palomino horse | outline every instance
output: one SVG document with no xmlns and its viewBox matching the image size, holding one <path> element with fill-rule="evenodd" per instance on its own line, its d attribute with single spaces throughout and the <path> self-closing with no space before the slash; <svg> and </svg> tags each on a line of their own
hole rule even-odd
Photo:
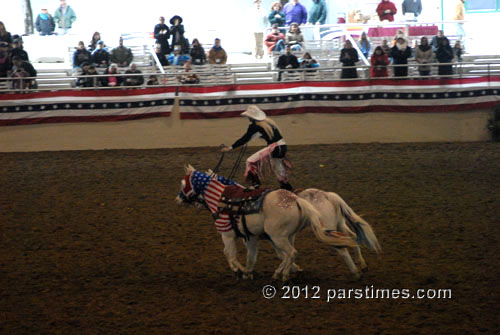
<svg viewBox="0 0 500 335">
<path fill-rule="evenodd" d="M 320 214 L 320 219 L 323 225 L 328 229 L 345 233 L 356 239 L 359 244 L 363 244 L 369 249 L 377 253 L 382 251 L 378 241 L 370 225 L 352 210 L 342 198 L 338 194 L 311 188 L 296 193 L 301 198 L 309 201 Z M 360 246 L 353 247 L 355 258 L 361 269 L 360 271 L 353 261 L 347 249 L 348 248 L 336 248 L 336 250 L 356 279 L 360 279 L 361 271 L 366 271 L 367 265 L 361 254 Z M 354 233 L 350 228 L 354 229 Z"/>
<path fill-rule="evenodd" d="M 299 270 L 294 263 L 297 253 L 294 244 L 296 234 L 306 226 L 310 224 L 314 233 L 318 240 L 338 248 L 356 247 L 357 243 L 349 235 L 325 230 L 320 221 L 318 213 L 309 202 L 288 191 L 282 189 L 269 192 L 265 197 L 260 210 L 257 214 L 245 215 L 247 229 L 250 233 L 246 242 L 247 252 L 247 261 L 246 268 L 241 265 L 237 259 L 237 250 L 236 245 L 237 235 L 232 227 L 228 216 L 220 215 L 216 220 L 215 225 L 221 235 L 225 247 L 224 252 L 231 270 L 237 274 L 240 270 L 246 277 L 253 278 L 252 272 L 257 258 L 257 250 L 259 237 L 269 239 L 282 261 L 274 273 L 273 278 L 277 279 L 281 277 L 284 282 L 289 279 L 290 272 Z M 217 214 L 217 205 L 226 186 L 238 184 L 221 176 L 211 175 L 195 170 L 190 164 L 186 168 L 186 174 L 181 183 L 181 190 L 176 199 L 177 204 L 200 202 L 214 214 Z"/>
</svg>

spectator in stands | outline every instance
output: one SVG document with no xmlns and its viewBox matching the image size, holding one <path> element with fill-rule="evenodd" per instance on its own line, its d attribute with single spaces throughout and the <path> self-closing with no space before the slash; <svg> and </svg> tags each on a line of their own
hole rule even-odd
<svg viewBox="0 0 500 335">
<path fill-rule="evenodd" d="M 178 45 L 181 46 L 182 51 L 183 55 L 189 53 L 189 45 L 184 35 L 185 31 L 184 29 L 184 25 L 182 25 L 183 20 L 181 16 L 175 15 L 170 20 L 171 27 L 170 28 L 170 34 L 172 37 L 171 44 L 172 48 Z"/>
<path fill-rule="evenodd" d="M 346 40 L 344 47 L 341 51 L 340 56 L 340 61 L 343 66 L 341 73 L 341 79 L 352 78 L 358 78 L 357 69 L 353 66 L 359 61 L 359 57 L 356 49 L 354 49 L 350 40 Z M 346 67 L 352 67 L 350 68 L 344 68 Z"/>
<path fill-rule="evenodd" d="M 100 78 L 96 77 L 89 77 L 92 76 L 98 75 L 95 66 L 87 64 L 83 64 L 82 67 L 82 73 L 79 75 L 83 77 L 78 78 L 76 85 L 79 87 L 95 87 L 99 86 L 100 82 Z"/>
<path fill-rule="evenodd" d="M 436 53 L 437 49 L 445 37 L 444 34 L 443 30 L 438 30 L 438 31 L 437 35 L 433 37 L 430 44 L 434 53 L 435 51 Z"/>
<path fill-rule="evenodd" d="M 311 24 L 325 24 L 327 15 L 327 8 L 325 3 L 324 0 L 313 0 L 313 2 L 309 12 L 308 22 Z"/>
<path fill-rule="evenodd" d="M 55 26 L 55 24 L 53 18 L 48 12 L 46 8 L 42 8 L 41 13 L 37 16 L 35 24 L 36 29 L 39 33 L 41 36 L 52 35 L 54 34 Z"/>
<path fill-rule="evenodd" d="M 78 46 L 73 55 L 73 66 L 74 70 L 79 69 L 83 63 L 87 63 L 88 65 L 91 61 L 91 53 L 86 49 L 83 41 L 79 41 Z"/>
<path fill-rule="evenodd" d="M 387 38 L 386 40 L 385 37 L 382 41 L 382 46 L 381 44 L 382 50 L 383 50 L 385 54 L 389 55 L 391 50 L 391 48 L 388 44 Z"/>
<path fill-rule="evenodd" d="M 365 58 L 369 59 L 369 55 L 371 50 L 371 45 L 368 39 L 366 32 L 362 32 L 361 36 L 358 42 L 358 46 Z"/>
<path fill-rule="evenodd" d="M 92 52 L 98 48 L 97 44 L 100 40 L 101 42 L 101 37 L 100 33 L 96 31 L 93 35 L 92 38 L 92 39 L 88 47 L 89 47 L 90 52 Z M 105 44 L 104 47 L 106 47 Z"/>
<path fill-rule="evenodd" d="M 155 52 L 157 57 L 162 67 L 167 66 L 170 64 L 168 60 L 167 55 L 163 54 L 162 50 L 161 52 L 161 47 L 158 43 L 155 49 Z"/>
<path fill-rule="evenodd" d="M 205 51 L 203 47 L 197 38 L 194 38 L 192 42 L 190 53 L 191 60 L 194 65 L 202 65 L 206 63 L 207 59 Z"/>
<path fill-rule="evenodd" d="M 160 45 L 161 49 L 161 53 L 164 55 L 168 55 L 171 52 L 168 40 L 170 36 L 170 31 L 168 27 L 165 23 L 165 19 L 162 15 L 159 19 L 159 23 L 155 25 L 154 30 L 154 36 L 156 39 L 156 43 Z"/>
<path fill-rule="evenodd" d="M 407 40 L 407 37 L 403 29 L 399 29 L 397 30 L 392 42 L 392 46 L 391 47 L 395 46 L 398 38 L 400 38 L 400 37 L 406 40 Z"/>
<path fill-rule="evenodd" d="M 370 71 L 370 75 L 372 78 L 381 77 L 388 77 L 388 71 L 387 67 L 390 63 L 388 57 L 384 52 L 381 46 L 377 46 L 374 51 L 371 57 L 370 62 L 371 66 Z"/>
<path fill-rule="evenodd" d="M 8 43 L 9 47 L 12 42 L 12 37 L 10 33 L 10 32 L 7 31 L 3 22 L 1 20 L 0 22 L 0 42 L 4 42 Z"/>
<path fill-rule="evenodd" d="M 81 64 L 80 65 L 81 72 L 77 75 L 80 76 L 84 76 L 88 75 L 90 64 L 87 62 L 85 62 Z M 78 87 L 84 87 L 87 79 L 90 79 L 88 78 L 83 78 L 79 77 L 81 78 L 77 78 L 76 85 Z"/>
<path fill-rule="evenodd" d="M 261 6 L 261 0 L 254 0 L 255 7 L 254 10 L 253 29 L 255 42 L 255 46 L 254 55 L 256 59 L 262 59 L 264 55 L 263 45 L 264 35 L 264 30 L 268 27 L 267 16 Z"/>
<path fill-rule="evenodd" d="M 181 46 L 175 46 L 174 49 L 173 53 L 169 55 L 168 60 L 171 65 L 184 65 L 185 62 L 189 60 L 189 56 L 184 54 L 182 54 L 182 51 Z"/>
<path fill-rule="evenodd" d="M 124 77 L 124 82 L 125 86 L 139 86 L 143 85 L 144 81 L 144 77 L 141 75 L 142 76 L 136 75 L 132 76 L 130 76 Z M 137 69 L 137 65 L 135 63 L 131 63 L 129 69 L 125 71 L 125 74 L 142 74 L 142 72 L 141 71 Z"/>
<path fill-rule="evenodd" d="M 130 48 L 127 48 L 123 46 L 123 39 L 121 36 L 119 39 L 119 46 L 111 50 L 110 60 L 112 63 L 116 63 L 119 67 L 127 67 L 132 62 L 133 58 L 133 54 Z"/>
<path fill-rule="evenodd" d="M 402 12 L 404 16 L 408 13 L 413 15 L 415 19 L 421 14 L 422 10 L 422 5 L 421 0 L 404 0 L 402 4 Z"/>
<path fill-rule="evenodd" d="M 210 64 L 226 64 L 227 60 L 227 55 L 225 51 L 221 46 L 221 42 L 219 38 L 215 38 L 214 45 L 210 50 L 208 54 L 208 60 Z"/>
<path fill-rule="evenodd" d="M 195 73 L 192 73 L 191 62 L 187 60 L 184 64 L 184 74 L 178 76 L 177 78 L 180 83 L 187 84 L 198 84 L 200 81 L 199 75 Z"/>
<path fill-rule="evenodd" d="M 12 66 L 10 57 L 9 56 L 9 52 L 8 47 L 9 49 L 9 45 L 8 43 L 4 41 L 0 41 L 0 78 L 7 77 L 8 73 Z"/>
<path fill-rule="evenodd" d="M 272 27 L 271 33 L 267 35 L 264 43 L 268 49 L 268 53 L 272 55 L 272 51 L 279 52 L 284 49 L 285 45 L 284 40 L 285 40 L 285 36 L 281 33 L 279 32 L 277 23 L 275 23 Z"/>
<path fill-rule="evenodd" d="M 391 50 L 391 56 L 393 59 L 393 65 L 408 65 L 408 58 L 410 58 L 412 54 L 411 48 L 403 37 L 399 37 L 396 42 L 396 44 Z M 408 66 L 395 66 L 394 69 L 394 76 L 399 77 L 404 77 L 408 76 Z"/>
<path fill-rule="evenodd" d="M 148 80 L 146 84 L 146 86 L 154 86 L 159 85 L 159 83 L 158 79 L 156 75 L 151 75 Z"/>
<path fill-rule="evenodd" d="M 29 57 L 27 52 L 23 49 L 21 36 L 15 35 L 14 34 L 15 38 L 13 40 L 12 45 L 13 47 L 10 51 L 10 55 L 11 59 L 16 56 L 20 58 L 24 61 L 29 61 Z"/>
<path fill-rule="evenodd" d="M 281 70 L 290 69 L 294 69 L 299 68 L 300 65 L 296 56 L 292 54 L 292 50 L 290 45 L 287 45 L 285 49 L 285 53 L 279 57 L 277 63 L 277 67 Z M 282 80 L 281 79 L 282 73 L 280 70 L 278 77 L 278 81 Z"/>
<path fill-rule="evenodd" d="M 453 19 L 457 21 L 463 21 L 465 18 L 465 5 L 464 7 L 465 0 L 458 0 L 455 9 L 455 14 Z M 462 22 L 457 22 L 457 28 L 456 34 L 459 40 L 464 41 L 465 37 L 464 23 Z"/>
<path fill-rule="evenodd" d="M 37 72 L 29 61 L 26 61 L 15 55 L 12 59 L 13 66 L 10 72 L 10 78 L 20 78 L 35 77 L 37 76 Z M 12 89 L 32 89 L 36 88 L 36 79 L 26 79 L 24 80 L 13 80 L 12 85 Z"/>
<path fill-rule="evenodd" d="M 301 25 L 306 24 L 307 22 L 307 11 L 305 7 L 301 4 L 300 5 L 299 0 L 292 0 L 286 4 L 283 9 L 286 19 L 286 25 L 290 25 L 291 23 L 296 22 Z"/>
<path fill-rule="evenodd" d="M 284 14 L 282 10 L 283 6 L 282 5 L 279 1 L 275 1 L 272 5 L 270 14 L 269 14 L 268 18 L 271 25 L 277 24 L 279 28 L 285 26 L 286 20 L 285 14 Z"/>
<path fill-rule="evenodd" d="M 394 16 L 397 12 L 397 9 L 395 5 L 391 1 L 387 0 L 381 0 L 376 9 L 376 11 L 379 17 L 380 21 L 382 21 L 386 20 L 390 22 L 394 22 Z"/>
<path fill-rule="evenodd" d="M 299 27 L 299 23 L 293 22 L 290 26 L 289 30 L 286 35 L 285 39 L 285 43 L 291 47 L 293 51 L 297 51 L 302 49 L 303 47 L 304 42 L 304 38 L 302 33 Z"/>
<path fill-rule="evenodd" d="M 453 50 L 458 62 L 462 62 L 463 59 L 462 56 L 464 52 L 464 51 L 461 44 L 460 40 L 456 40 L 455 44 L 453 48 Z"/>
<path fill-rule="evenodd" d="M 58 33 L 63 35 L 67 33 L 69 29 L 71 29 L 72 25 L 76 20 L 76 15 L 73 9 L 68 5 L 67 6 L 66 0 L 60 0 L 61 5 L 55 12 L 54 17 L 54 21 L 59 27 Z"/>
<path fill-rule="evenodd" d="M 105 77 L 100 77 L 100 82 L 101 86 L 106 87 L 117 87 L 122 85 L 123 81 L 123 76 L 119 76 L 119 72 L 117 64 L 112 63 L 105 71 L 104 74 L 109 75 Z"/>
<path fill-rule="evenodd" d="M 430 45 L 428 41 L 427 37 L 423 36 L 420 43 L 415 49 L 415 60 L 417 64 L 423 64 L 418 67 L 419 75 L 422 76 L 426 76 L 430 75 L 431 71 L 431 66 L 424 64 L 429 64 L 433 62 L 434 54 Z"/>
<path fill-rule="evenodd" d="M 319 63 L 314 59 L 312 57 L 309 52 L 305 52 L 303 56 L 298 60 L 299 62 L 299 67 L 302 68 L 315 68 L 319 67 Z"/>
<path fill-rule="evenodd" d="M 97 42 L 98 48 L 92 53 L 91 58 L 93 64 L 98 67 L 108 67 L 110 63 L 110 55 L 106 49 L 104 47 L 104 42 L 101 40 Z"/>
<path fill-rule="evenodd" d="M 439 63 L 452 63 L 454 58 L 454 53 L 451 47 L 447 38 L 444 38 L 441 43 L 437 49 L 436 54 L 436 58 Z M 452 65 L 438 65 L 438 75 L 452 75 L 453 73 Z"/>
</svg>

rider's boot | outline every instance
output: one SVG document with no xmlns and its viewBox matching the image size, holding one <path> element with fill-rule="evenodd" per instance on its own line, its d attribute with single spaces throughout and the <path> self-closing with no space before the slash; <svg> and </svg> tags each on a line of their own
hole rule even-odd
<svg viewBox="0 0 500 335">
<path fill-rule="evenodd" d="M 252 186 L 254 189 L 258 189 L 261 185 L 261 182 L 259 178 L 256 174 L 249 172 L 248 174 L 248 178 L 252 184 Z"/>
<path fill-rule="evenodd" d="M 286 182 L 287 183 L 281 182 L 280 183 L 280 188 L 283 189 L 290 191 L 293 191 L 293 188 L 290 183 Z"/>
</svg>

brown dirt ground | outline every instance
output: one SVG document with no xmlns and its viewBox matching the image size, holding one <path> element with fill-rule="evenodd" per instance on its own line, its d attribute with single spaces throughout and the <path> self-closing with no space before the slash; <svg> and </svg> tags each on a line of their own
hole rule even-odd
<svg viewBox="0 0 500 335">
<path fill-rule="evenodd" d="M 268 242 L 261 242 L 256 280 L 238 282 L 230 272 L 222 252 L 222 243 L 208 213 L 187 207 L 177 207 L 174 201 L 183 173 L 183 164 L 190 163 L 199 169 L 213 168 L 220 157 L 215 148 L 21 153 L 0 153 L 0 334 L 368 334 L 497 334 L 500 328 L 498 309 L 500 302 L 499 294 L 500 196 L 500 143 L 442 143 L 438 144 L 376 144 L 292 146 L 289 156 L 294 165 L 292 180 L 295 187 L 316 187 L 337 192 L 372 225 L 384 250 L 381 257 L 364 251 L 370 269 L 360 281 L 353 281 L 344 265 L 331 248 L 316 241 L 309 227 L 298 235 L 296 246 L 299 252 L 297 263 L 306 269 L 293 280 L 293 284 L 302 287 L 320 286 L 320 299 L 264 299 L 261 292 L 263 285 L 274 284 L 282 296 L 281 283 L 272 283 L 271 276 L 279 262 Z M 337 299 L 326 303 L 327 289 L 363 289 L 374 288 L 399 289 L 452 289 L 452 299 Z M 233 153 L 224 161 L 222 174 L 228 174 L 237 155 Z M 242 247 L 239 259 L 245 260 Z"/>
</svg>

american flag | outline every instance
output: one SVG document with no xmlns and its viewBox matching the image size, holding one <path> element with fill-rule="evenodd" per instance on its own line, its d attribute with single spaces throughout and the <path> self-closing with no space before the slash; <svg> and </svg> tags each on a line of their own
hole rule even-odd
<svg viewBox="0 0 500 335">
<path fill-rule="evenodd" d="M 239 185 L 235 182 L 222 176 L 216 176 L 212 177 L 202 172 L 194 171 L 191 176 L 190 182 L 194 190 L 203 195 L 206 203 L 212 214 L 217 212 L 219 200 L 226 186 L 231 185 Z M 215 221 L 216 229 L 220 232 L 225 232 L 230 231 L 232 227 L 229 216 L 228 214 L 220 214 L 218 218 Z"/>
</svg>

